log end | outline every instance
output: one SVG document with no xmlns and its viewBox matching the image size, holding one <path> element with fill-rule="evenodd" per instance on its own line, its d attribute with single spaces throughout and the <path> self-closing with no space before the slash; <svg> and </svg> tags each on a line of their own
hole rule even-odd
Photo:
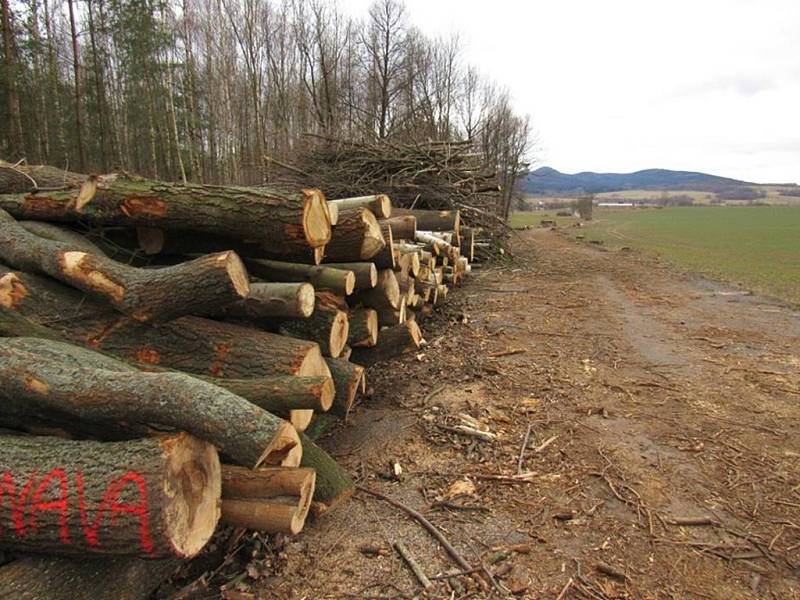
<svg viewBox="0 0 800 600">
<path fill-rule="evenodd" d="M 312 504 L 315 489 L 316 479 L 316 472 L 308 468 L 309 474 L 300 487 L 299 499 L 296 512 L 292 521 L 292 533 L 299 533 L 303 528 Z"/>
<path fill-rule="evenodd" d="M 417 277 L 419 274 L 421 265 L 419 253 L 411 253 L 410 256 L 409 272 L 413 277 Z"/>
<path fill-rule="evenodd" d="M 319 400 L 321 409 L 323 412 L 327 412 L 333 404 L 335 396 L 335 385 L 332 378 L 326 378 L 321 387 Z"/>
<path fill-rule="evenodd" d="M 356 284 L 356 277 L 354 271 L 347 271 L 347 275 L 345 277 L 344 285 L 344 289 L 345 295 L 350 295 L 354 292 Z"/>
<path fill-rule="evenodd" d="M 228 251 L 220 254 L 220 261 L 224 261 L 227 272 L 234 290 L 241 298 L 245 298 L 249 295 L 250 289 L 248 274 L 244 265 L 238 254 L 232 251 Z"/>
<path fill-rule="evenodd" d="M 374 347 L 377 343 L 379 332 L 379 320 L 377 311 L 373 309 L 365 309 L 366 314 L 365 321 L 366 327 L 369 337 L 363 341 L 362 345 L 368 347 Z"/>
<path fill-rule="evenodd" d="M 349 331 L 349 319 L 347 313 L 341 310 L 337 310 L 330 328 L 329 347 L 330 355 L 335 358 L 340 356 L 347 342 Z"/>
<path fill-rule="evenodd" d="M 338 222 L 339 214 L 339 206 L 337 203 L 328 201 L 328 208 L 331 226 L 335 226 Z"/>
<path fill-rule="evenodd" d="M 315 265 L 320 265 L 323 261 L 325 250 L 325 246 L 323 245 L 317 247 L 313 249 L 313 261 Z"/>
<path fill-rule="evenodd" d="M 409 333 L 410 338 L 415 347 L 418 348 L 423 344 L 424 340 L 421 330 L 415 319 L 408 319 L 405 323 Z"/>
<path fill-rule="evenodd" d="M 270 443 L 264 451 L 254 467 L 264 464 L 267 465 L 283 465 L 288 456 L 300 446 L 300 440 L 297 431 L 293 425 L 287 422 L 281 422 Z"/>
<path fill-rule="evenodd" d="M 297 287 L 297 305 L 299 316 L 306 318 L 313 314 L 315 303 L 315 288 L 310 283 L 303 283 Z"/>
<path fill-rule="evenodd" d="M 280 463 L 279 463 L 281 467 L 298 467 L 301 463 L 302 458 L 303 454 L 303 448 L 301 444 L 298 444 L 287 453 Z"/>
<path fill-rule="evenodd" d="M 370 288 L 376 287 L 378 280 L 378 269 L 374 263 L 369 263 L 370 267 Z"/>
<path fill-rule="evenodd" d="M 176 556 L 190 558 L 199 553 L 213 535 L 220 517 L 219 501 L 221 496 L 221 469 L 217 451 L 214 446 L 186 434 L 165 438 L 162 444 L 166 459 L 165 495 L 172 499 L 167 509 L 167 522 L 171 528 L 169 534 Z"/>
<path fill-rule="evenodd" d="M 361 260 L 368 260 L 373 257 L 386 246 L 386 241 L 383 235 L 380 225 L 372 212 L 367 209 L 362 209 L 361 214 L 362 221 L 364 225 L 364 234 L 360 254 Z"/>
<path fill-rule="evenodd" d="M 331 221 L 328 203 L 324 195 L 320 190 L 314 189 L 304 189 L 305 200 L 302 219 L 303 226 L 306 239 L 310 247 L 314 248 L 318 248 L 328 243 L 331 238 Z"/>
<path fill-rule="evenodd" d="M 298 431 L 303 432 L 308 428 L 313 418 L 314 411 L 309 409 L 296 409 L 290 411 L 289 419 L 291 424 L 297 432 Z M 293 466 L 291 465 L 287 465 L 280 463 L 284 466 Z"/>
<path fill-rule="evenodd" d="M 379 219 L 388 219 L 391 215 L 391 201 L 388 195 L 380 194 L 375 197 L 375 199 L 370 206 L 375 215 Z"/>
</svg>

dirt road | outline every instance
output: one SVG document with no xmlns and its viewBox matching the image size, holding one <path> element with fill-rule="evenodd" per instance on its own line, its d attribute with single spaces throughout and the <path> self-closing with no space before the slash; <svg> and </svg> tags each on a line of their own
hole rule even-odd
<svg viewBox="0 0 800 600">
<path fill-rule="evenodd" d="M 370 374 L 374 394 L 344 426 L 322 441 L 366 485 L 419 510 L 441 529 L 468 563 L 492 571 L 496 586 L 469 574 L 436 580 L 428 596 L 389 544 L 402 539 L 429 577 L 461 570 L 424 529 L 396 508 L 362 492 L 341 509 L 312 524 L 283 550 L 281 576 L 260 582 L 263 598 L 503 598 L 624 598 L 800 599 L 800 314 L 783 305 L 672 272 L 634 253 L 614 252 L 576 244 L 551 231 L 527 232 L 517 243 L 518 262 L 507 268 L 481 271 L 453 295 L 445 317 L 456 334 L 444 337 L 443 322 L 425 323 L 429 345 L 423 354 Z M 486 442 L 452 431 L 466 413 L 498 438 Z M 393 461 L 403 467 L 399 479 L 393 476 Z M 529 437 L 521 463 L 520 449 L 528 429 Z"/>
</svg>

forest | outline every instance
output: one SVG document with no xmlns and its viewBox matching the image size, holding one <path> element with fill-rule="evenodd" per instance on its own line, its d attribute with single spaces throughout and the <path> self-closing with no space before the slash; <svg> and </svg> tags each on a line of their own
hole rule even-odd
<svg viewBox="0 0 800 600">
<path fill-rule="evenodd" d="M 431 39 L 414 26 L 405 6 L 397 0 L 376 0 L 362 18 L 351 17 L 333 2 L 317 0 L 2 0 L 2 109 L 5 114 L 0 123 L 0 152 L 6 160 L 50 165 L 85 173 L 125 170 L 152 178 L 210 183 L 256 184 L 279 180 L 316 150 L 332 142 L 403 144 L 448 140 L 467 146 L 485 171 L 495 174 L 507 207 L 514 184 L 526 167 L 532 139 L 529 117 L 515 113 L 509 93 L 465 61 L 459 36 Z"/>
</svg>

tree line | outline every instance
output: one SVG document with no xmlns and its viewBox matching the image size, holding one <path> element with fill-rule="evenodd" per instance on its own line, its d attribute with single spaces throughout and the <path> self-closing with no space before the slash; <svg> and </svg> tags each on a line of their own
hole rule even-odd
<svg viewBox="0 0 800 600">
<path fill-rule="evenodd" d="M 376 0 L 362 20 L 348 17 L 335 4 L 321 0 L 2 0 L 2 105 L 5 118 L 0 121 L 0 151 L 6 159 L 49 164 L 87 173 L 124 169 L 154 178 L 215 183 L 257 183 L 275 177 L 276 164 L 289 163 L 303 150 L 328 138 L 351 140 L 471 140 L 485 167 L 494 170 L 507 187 L 524 167 L 531 136 L 529 119 L 514 112 L 508 93 L 462 60 L 459 38 L 430 39 L 413 26 L 400 0 Z"/>
</svg>

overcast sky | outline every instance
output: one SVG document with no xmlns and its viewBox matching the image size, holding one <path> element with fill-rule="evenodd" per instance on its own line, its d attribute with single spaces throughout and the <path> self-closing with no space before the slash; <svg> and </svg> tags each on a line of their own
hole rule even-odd
<svg viewBox="0 0 800 600">
<path fill-rule="evenodd" d="M 800 182 L 800 0 L 471 0 L 405 0 L 411 21 L 431 36 L 459 33 L 464 47 L 463 58 L 511 90 L 518 111 L 530 114 L 540 137 L 537 162 L 569 173 L 586 170 L 624 172 L 653 167 L 703 171 L 758 182 Z M 371 0 L 341 0 L 342 6 L 355 17 L 365 16 Z"/>
</svg>

